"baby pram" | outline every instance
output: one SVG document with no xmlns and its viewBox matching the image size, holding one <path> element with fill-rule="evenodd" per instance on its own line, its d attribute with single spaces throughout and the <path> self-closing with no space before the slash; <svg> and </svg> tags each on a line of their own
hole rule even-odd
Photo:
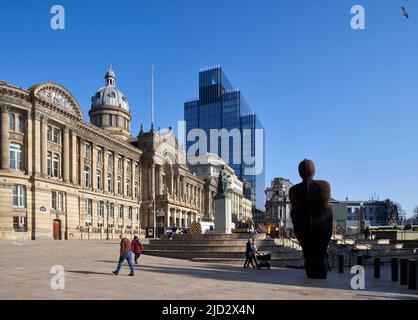
<svg viewBox="0 0 418 320">
<path fill-rule="evenodd" d="M 266 269 L 270 269 L 271 267 L 271 254 L 269 253 L 258 253 L 257 256 L 258 264 L 259 268 Z"/>
</svg>

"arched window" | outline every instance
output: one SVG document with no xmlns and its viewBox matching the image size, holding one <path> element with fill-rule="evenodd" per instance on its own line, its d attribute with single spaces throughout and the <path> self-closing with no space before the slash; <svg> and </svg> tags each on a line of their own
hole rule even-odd
<svg viewBox="0 0 418 320">
<path fill-rule="evenodd" d="M 19 144 L 10 144 L 10 153 L 9 168 L 12 170 L 22 170 L 22 146 Z"/>
</svg>

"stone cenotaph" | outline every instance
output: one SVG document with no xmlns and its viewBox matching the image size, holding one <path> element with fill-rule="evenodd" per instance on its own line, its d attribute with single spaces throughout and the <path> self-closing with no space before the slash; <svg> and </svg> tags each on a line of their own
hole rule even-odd
<svg viewBox="0 0 418 320">
<path fill-rule="evenodd" d="M 219 174 L 217 192 L 215 196 L 214 204 L 215 214 L 215 233 L 220 234 L 231 234 L 232 226 L 232 205 L 228 190 L 230 182 L 230 178 L 225 169 L 223 165 Z"/>
</svg>

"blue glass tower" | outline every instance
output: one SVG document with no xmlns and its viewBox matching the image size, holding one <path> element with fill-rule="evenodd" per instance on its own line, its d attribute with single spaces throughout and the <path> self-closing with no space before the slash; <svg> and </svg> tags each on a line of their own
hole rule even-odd
<svg viewBox="0 0 418 320">
<path fill-rule="evenodd" d="M 201 70 L 199 74 L 199 98 L 188 101 L 184 104 L 184 117 L 186 124 L 186 150 L 188 154 L 191 147 L 197 144 L 208 152 L 216 153 L 234 169 L 236 174 L 244 183 L 244 195 L 253 202 L 253 214 L 255 209 L 264 211 L 265 201 L 264 197 L 265 181 L 264 158 L 264 130 L 256 115 L 250 108 L 240 90 L 234 89 L 220 66 Z M 200 129 L 205 131 L 206 141 L 202 141 L 197 137 L 190 139 L 189 132 L 194 129 Z M 221 130 L 229 135 L 226 139 L 213 137 L 212 129 Z M 255 161 L 256 149 L 262 154 Z M 255 170 L 256 164 L 259 169 L 251 173 L 251 169 Z M 202 153 L 202 148 L 197 152 Z M 256 142 L 263 145 L 256 145 Z M 240 137 L 236 138 L 238 133 Z"/>
</svg>

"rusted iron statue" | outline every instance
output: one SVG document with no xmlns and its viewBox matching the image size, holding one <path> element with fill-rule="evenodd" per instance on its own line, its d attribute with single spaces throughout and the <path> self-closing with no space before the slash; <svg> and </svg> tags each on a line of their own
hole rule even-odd
<svg viewBox="0 0 418 320">
<path fill-rule="evenodd" d="M 292 187 L 289 192 L 292 209 L 291 216 L 296 237 L 301 245 L 304 254 L 306 274 L 308 278 L 319 279 L 326 279 L 328 271 L 328 255 L 327 250 L 332 233 L 333 223 L 333 213 L 330 204 L 330 184 L 326 181 L 314 180 L 315 168 L 314 163 L 310 160 L 306 159 L 299 164 L 299 174 L 304 181 Z"/>
</svg>

